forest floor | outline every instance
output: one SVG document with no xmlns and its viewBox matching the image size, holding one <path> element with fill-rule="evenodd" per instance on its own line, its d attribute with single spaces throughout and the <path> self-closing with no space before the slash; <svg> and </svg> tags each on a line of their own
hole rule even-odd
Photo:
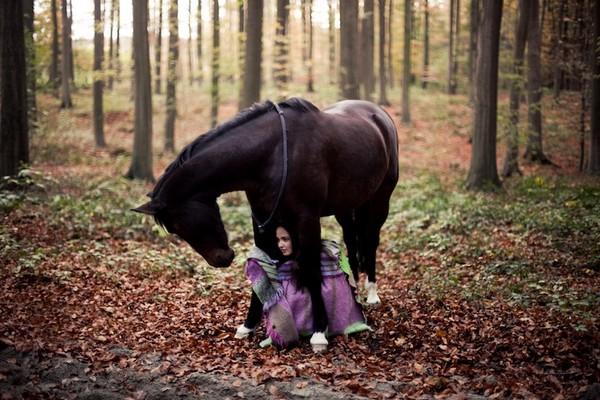
<svg viewBox="0 0 600 400">
<path fill-rule="evenodd" d="M 378 280 L 382 305 L 364 309 L 373 331 L 332 339 L 326 354 L 313 354 L 307 341 L 287 350 L 257 347 L 266 334 L 263 327 L 246 341 L 232 338 L 248 307 L 250 288 L 243 274 L 243 262 L 252 240 L 249 213 L 244 197 L 238 192 L 221 196 L 220 206 L 236 258 L 230 269 L 213 270 L 179 238 L 168 236 L 149 219 L 128 210 L 142 202 L 151 185 L 123 180 L 130 158 L 133 116 L 121 98 L 106 109 L 107 149 L 93 149 L 89 91 L 82 90 L 75 97 L 76 109 L 58 112 L 55 99 L 40 95 L 41 122 L 33 141 L 33 165 L 17 178 L 1 183 L 13 189 L 0 191 L 0 399 L 37 398 L 111 398 L 154 399 L 189 398 L 443 398 L 466 399 L 501 398 L 576 398 L 596 388 L 600 374 L 600 180 L 578 173 L 577 101 L 566 93 L 559 104 L 547 99 L 544 108 L 546 154 L 560 167 L 521 164 L 523 175 L 505 180 L 501 192 L 481 194 L 465 191 L 462 184 L 468 170 L 470 113 L 465 96 L 431 95 L 415 89 L 411 127 L 399 127 L 401 178 L 392 200 L 390 214 L 383 231 L 378 256 Z M 177 129 L 179 147 L 206 129 L 205 108 L 184 95 Z M 161 139 L 156 140 L 156 177 L 175 155 L 160 153 Z M 339 227 L 329 218 L 323 220 L 324 237 L 339 239 Z M 231 116 L 236 110 L 232 103 L 221 108 L 221 116 Z M 505 104 L 502 100 L 499 132 L 503 132 Z M 157 112 L 154 127 L 162 127 L 161 113 Z M 328 99 L 314 99 L 320 107 Z M 499 162 L 504 158 L 500 139 Z M 155 128 L 155 137 L 160 138 L 161 128 Z"/>
</svg>

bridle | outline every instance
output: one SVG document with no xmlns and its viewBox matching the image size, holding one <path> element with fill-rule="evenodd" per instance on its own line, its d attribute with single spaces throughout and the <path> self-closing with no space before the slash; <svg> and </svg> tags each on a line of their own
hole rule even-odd
<svg viewBox="0 0 600 400">
<path fill-rule="evenodd" d="M 257 225 L 259 232 L 263 233 L 265 228 L 272 220 L 279 206 L 287 180 L 288 170 L 288 157 L 287 134 L 287 127 L 283 111 L 275 102 L 267 101 L 272 104 L 279 116 L 282 129 L 283 161 L 282 173 L 279 190 L 276 199 L 275 204 L 268 218 L 262 223 L 259 220 L 252 211 L 252 216 Z"/>
</svg>

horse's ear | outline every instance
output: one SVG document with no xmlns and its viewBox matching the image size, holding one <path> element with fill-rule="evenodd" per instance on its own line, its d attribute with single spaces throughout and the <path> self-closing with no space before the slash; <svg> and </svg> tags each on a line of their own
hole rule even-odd
<svg viewBox="0 0 600 400">
<path fill-rule="evenodd" d="M 132 211 L 145 214 L 154 216 L 159 210 L 159 205 L 154 202 L 150 201 L 136 208 L 131 209 L 131 212 Z"/>
</svg>

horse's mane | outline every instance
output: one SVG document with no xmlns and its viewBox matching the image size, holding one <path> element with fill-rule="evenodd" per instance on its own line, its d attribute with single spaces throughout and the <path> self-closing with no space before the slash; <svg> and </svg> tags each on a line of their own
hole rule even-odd
<svg viewBox="0 0 600 400">
<path fill-rule="evenodd" d="M 149 197 L 154 198 L 173 171 L 182 166 L 193 157 L 195 150 L 207 144 L 220 136 L 224 133 L 258 117 L 269 111 L 274 109 L 274 105 L 270 100 L 262 103 L 255 103 L 250 107 L 239 112 L 235 117 L 228 121 L 211 129 L 194 140 L 183 148 L 174 161 L 169 164 L 155 186 L 152 192 L 148 193 Z M 319 111 L 318 107 L 306 100 L 301 98 L 293 97 L 277 104 L 282 108 L 289 108 L 301 112 L 315 112 Z"/>
</svg>

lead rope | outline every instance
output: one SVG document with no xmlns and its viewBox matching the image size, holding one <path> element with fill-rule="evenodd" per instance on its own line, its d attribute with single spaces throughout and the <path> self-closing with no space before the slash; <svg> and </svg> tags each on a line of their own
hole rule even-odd
<svg viewBox="0 0 600 400">
<path fill-rule="evenodd" d="M 261 223 L 254 213 L 252 211 L 252 216 L 256 223 L 260 233 L 264 233 L 264 228 L 270 223 L 275 214 L 277 210 L 286 185 L 288 170 L 288 163 L 287 128 L 283 112 L 281 108 L 275 103 L 271 102 L 279 116 L 282 128 L 283 159 L 283 163 L 282 176 L 279 191 L 275 203 L 274 207 L 265 222 Z"/>
</svg>

